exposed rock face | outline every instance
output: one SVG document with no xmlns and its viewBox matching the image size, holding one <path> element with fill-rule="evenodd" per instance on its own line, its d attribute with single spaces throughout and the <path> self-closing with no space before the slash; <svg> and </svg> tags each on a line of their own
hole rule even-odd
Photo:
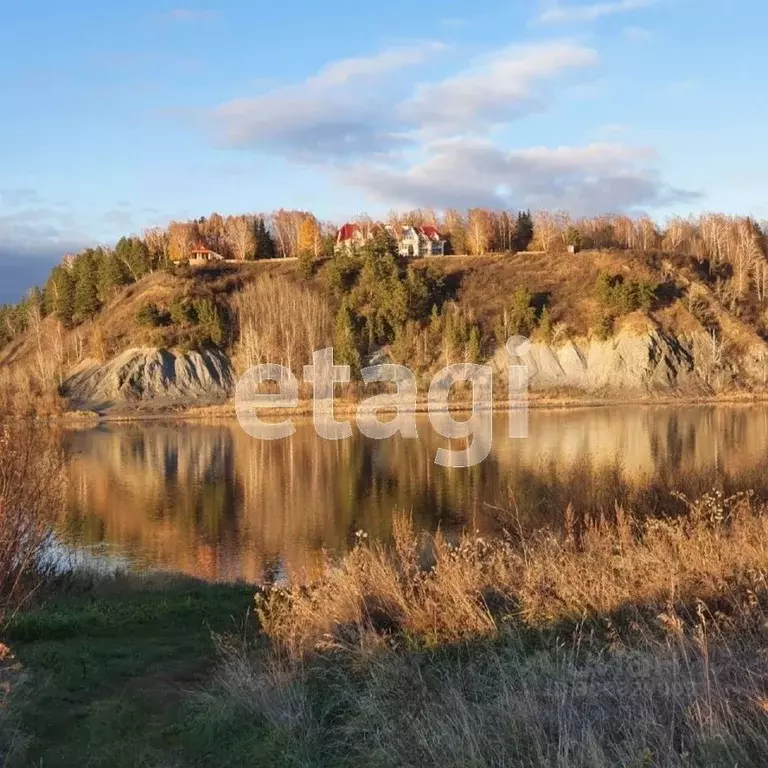
<svg viewBox="0 0 768 768">
<path fill-rule="evenodd" d="M 234 389 L 234 375 L 227 355 L 214 350 L 195 351 L 186 353 L 150 348 L 134 348 L 126 351 L 104 364 L 88 359 L 73 370 L 63 385 L 64 394 L 69 397 L 74 406 L 96 410 L 151 402 L 157 404 L 188 404 L 194 402 L 215 402 L 229 397 Z"/>
<path fill-rule="evenodd" d="M 736 380 L 742 385 L 758 385 L 762 376 L 760 350 L 752 350 L 728 360 L 719 359 L 706 335 L 675 337 L 655 328 L 643 333 L 622 331 L 609 340 L 586 339 L 570 340 L 560 345 L 533 342 L 521 357 L 508 359 L 505 350 L 498 351 L 493 362 L 498 371 L 505 371 L 508 364 L 528 366 L 530 390 L 535 391 L 560 390 L 576 390 L 609 396 L 644 396 L 658 394 L 693 396 L 712 394 L 728 387 Z"/>
</svg>

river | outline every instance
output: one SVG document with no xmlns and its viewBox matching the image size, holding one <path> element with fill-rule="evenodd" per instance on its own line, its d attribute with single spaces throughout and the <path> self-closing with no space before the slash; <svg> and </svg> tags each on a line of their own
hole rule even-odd
<svg viewBox="0 0 768 768">
<path fill-rule="evenodd" d="M 137 569 L 178 571 L 209 580 L 303 580 L 317 573 L 326 557 L 346 552 L 361 531 L 373 538 L 388 538 L 394 513 L 411 514 L 417 527 L 453 535 L 464 529 L 490 536 L 506 528 L 525 529 L 558 524 L 569 502 L 579 514 L 612 514 L 617 503 L 641 514 L 663 514 L 680 504 L 669 496 L 672 489 L 695 495 L 713 488 L 768 490 L 765 471 L 768 406 L 626 406 L 561 410 L 531 410 L 528 439 L 508 439 L 506 415 L 494 415 L 492 450 L 486 461 L 467 469 L 436 466 L 435 451 L 448 442 L 435 433 L 426 417 L 418 417 L 419 438 L 376 441 L 355 432 L 351 438 L 334 442 L 318 438 L 310 421 L 298 422 L 294 436 L 270 443 L 249 437 L 235 421 L 210 424 L 180 421 L 115 424 L 65 433 L 69 462 L 68 513 L 60 534 L 67 547 Z"/>
</svg>

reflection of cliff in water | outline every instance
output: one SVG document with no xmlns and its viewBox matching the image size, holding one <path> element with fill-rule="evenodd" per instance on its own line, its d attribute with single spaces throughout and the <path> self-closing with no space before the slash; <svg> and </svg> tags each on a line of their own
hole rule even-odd
<svg viewBox="0 0 768 768">
<path fill-rule="evenodd" d="M 74 433 L 67 437 L 72 448 L 70 500 L 71 536 L 80 543 L 108 542 L 141 564 L 178 570 L 208 578 L 244 578 L 254 581 L 283 570 L 294 576 L 314 571 L 322 559 L 322 550 L 344 552 L 360 528 L 373 537 L 387 537 L 394 509 L 411 512 L 418 527 L 455 529 L 465 525 L 486 530 L 499 521 L 493 507 L 514 507 L 522 523 L 556 522 L 566 504 L 572 501 L 577 510 L 612 511 L 616 500 L 634 508 L 655 509 L 667 503 L 669 487 L 696 494 L 718 483 L 749 488 L 761 483 L 765 437 L 768 433 L 768 409 L 760 407 L 728 408 L 662 408 L 636 407 L 531 413 L 528 440 L 507 440 L 505 416 L 495 416 L 493 450 L 486 462 L 470 469 L 450 469 L 434 465 L 435 450 L 447 442 L 435 434 L 426 419 L 419 419 L 419 440 L 373 441 L 359 435 L 337 442 L 318 439 L 309 423 L 302 423 L 292 439 L 270 442 L 249 438 L 235 423 L 217 426 L 187 424 L 122 426 Z"/>
</svg>

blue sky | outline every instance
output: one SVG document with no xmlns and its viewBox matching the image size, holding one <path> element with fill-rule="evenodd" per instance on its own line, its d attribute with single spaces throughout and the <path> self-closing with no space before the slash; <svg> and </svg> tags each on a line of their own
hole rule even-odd
<svg viewBox="0 0 768 768">
<path fill-rule="evenodd" d="M 203 4 L 27 1 L 0 8 L 0 99 L 5 110 L 0 126 L 0 301 L 14 299 L 65 252 L 181 217 L 269 210 L 280 207 L 307 208 L 332 221 L 363 212 L 375 215 L 396 207 L 477 205 L 566 209 L 577 215 L 609 211 L 647 212 L 657 218 L 711 209 L 768 218 L 768 199 L 763 195 L 768 159 L 763 136 L 768 109 L 762 78 L 768 64 L 764 39 L 768 9 L 760 0 L 559 0 L 472 0 L 389 0 L 385 3 L 233 0 Z"/>
</svg>

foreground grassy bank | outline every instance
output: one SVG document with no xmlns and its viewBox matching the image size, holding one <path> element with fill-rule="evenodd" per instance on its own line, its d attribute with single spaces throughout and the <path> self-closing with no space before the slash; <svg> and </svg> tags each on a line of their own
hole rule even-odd
<svg viewBox="0 0 768 768">
<path fill-rule="evenodd" d="M 18 615 L 6 632 L 4 640 L 13 650 L 16 659 L 6 661 L 7 696 L 0 711 L 0 765 L 67 767 L 78 765 L 127 767 L 168 765 L 233 766 L 267 756 L 270 736 L 257 722 L 236 732 L 226 723 L 224 734 L 208 718 L 202 718 L 196 695 L 207 684 L 216 660 L 212 633 L 243 634 L 253 599 L 253 589 L 242 586 L 215 586 L 177 578 L 154 583 L 119 578 L 87 589 L 78 586 Z"/>
<path fill-rule="evenodd" d="M 58 596 L 16 617 L 7 634 L 27 677 L 12 694 L 7 735 L 16 727 L 19 765 L 166 766 L 595 766 L 764 766 L 768 760 L 768 509 L 745 493 L 728 498 L 714 492 L 693 503 L 676 519 L 637 521 L 618 508 L 614 520 L 575 519 L 567 509 L 562 529 L 525 534 L 510 516 L 507 535 L 488 541 L 469 535 L 456 542 L 415 534 L 407 517 L 396 519 L 392 545 L 365 540 L 315 584 L 261 591 L 253 603 L 253 588 L 174 581 L 149 587 L 114 583 Z"/>
</svg>

